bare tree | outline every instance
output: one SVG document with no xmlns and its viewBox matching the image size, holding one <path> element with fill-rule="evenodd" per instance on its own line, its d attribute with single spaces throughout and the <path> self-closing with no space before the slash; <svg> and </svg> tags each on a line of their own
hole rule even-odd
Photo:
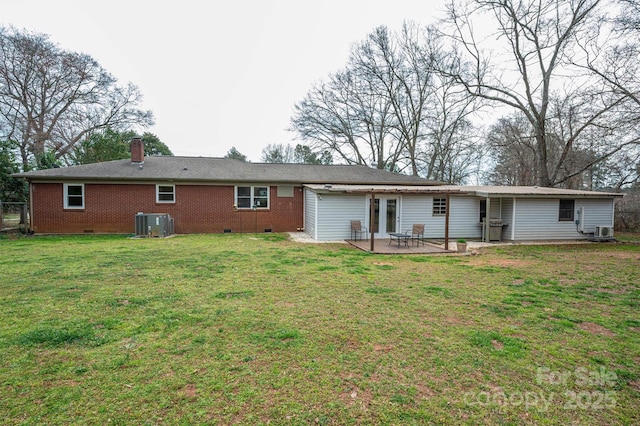
<svg viewBox="0 0 640 426">
<path fill-rule="evenodd" d="M 554 171 L 554 179 L 561 181 L 563 187 L 577 189 L 618 188 L 629 183 L 634 174 L 635 166 L 630 154 L 636 151 L 632 149 L 619 149 L 627 146 L 619 143 L 622 122 L 604 123 L 578 131 L 585 115 L 592 113 L 588 98 L 577 101 L 571 98 L 555 99 L 550 100 L 546 137 L 548 161 L 552 164 L 561 164 Z M 500 119 L 492 126 L 488 135 L 488 144 L 494 163 L 488 177 L 492 184 L 535 185 L 539 182 L 539 173 L 535 132 L 531 124 L 521 112 Z M 570 151 L 566 141 L 572 141 Z M 633 131 L 629 126 L 625 126 L 627 132 Z"/>
<path fill-rule="evenodd" d="M 625 33 L 631 33 L 631 34 L 640 32 L 640 0 L 619 0 L 620 12 L 619 16 L 616 19 L 617 29 Z"/>
<path fill-rule="evenodd" d="M 640 181 L 640 0 L 618 0 L 610 3 L 612 6 L 619 5 L 618 14 L 601 25 L 592 27 L 589 31 L 585 31 L 577 41 L 580 47 L 584 62 L 575 64 L 600 78 L 604 89 L 621 97 L 626 97 L 629 102 L 621 103 L 617 111 L 618 121 L 611 123 L 618 130 L 612 135 L 604 135 L 618 139 L 617 143 L 626 142 L 626 148 L 615 152 L 600 164 L 594 167 L 593 179 L 597 184 L 619 189 Z"/>
<path fill-rule="evenodd" d="M 436 73 L 434 63 L 438 62 L 442 66 L 456 66 L 460 62 L 456 56 L 445 51 L 435 30 L 431 28 L 424 29 L 415 24 L 405 23 L 400 34 L 391 33 L 386 27 L 376 28 L 365 40 L 354 45 L 346 69 L 331 76 L 329 82 L 317 84 L 297 106 L 292 121 L 292 128 L 306 141 L 316 148 L 330 151 L 348 163 L 372 165 L 378 168 L 407 173 L 458 184 L 467 177 L 470 166 L 481 151 L 472 145 L 479 141 L 473 138 L 472 124 L 469 118 L 475 111 L 475 105 L 471 97 L 460 88 L 451 77 Z"/>
<path fill-rule="evenodd" d="M 0 119 L 5 139 L 18 141 L 23 168 L 28 168 L 30 159 L 34 159 L 37 167 L 43 166 L 42 160 L 48 152 L 56 160 L 64 160 L 76 144 L 94 131 L 108 126 L 114 129 L 126 129 L 137 126 L 144 127 L 153 123 L 152 113 L 138 109 L 142 97 L 137 87 L 131 84 L 119 86 L 113 77 L 88 55 L 63 50 L 51 41 L 46 35 L 19 31 L 13 28 L 0 28 Z"/>
<path fill-rule="evenodd" d="M 354 83 L 352 73 L 345 71 L 341 71 L 330 76 L 327 82 L 321 82 L 314 84 L 303 100 L 297 103 L 294 108 L 291 130 L 295 132 L 314 149 L 330 151 L 347 164 L 360 164 L 367 165 L 372 164 L 375 157 L 375 152 L 370 154 L 365 151 L 366 145 L 362 143 L 361 122 L 357 113 L 358 109 L 367 110 L 366 105 L 358 105 L 359 100 L 353 90 Z"/>
<path fill-rule="evenodd" d="M 418 26 L 405 24 L 401 36 L 393 36 L 386 27 L 378 27 L 361 43 L 355 48 L 350 59 L 349 66 L 369 86 L 365 96 L 373 93 L 377 94 L 378 104 L 382 107 L 377 117 L 370 113 L 364 117 L 370 134 L 369 139 L 376 143 L 378 168 L 396 169 L 403 157 L 408 160 L 405 165 L 409 168 L 412 175 L 418 175 L 417 152 L 418 144 L 424 136 L 421 132 L 421 124 L 425 118 L 427 101 L 431 88 L 431 68 L 428 63 L 429 57 L 419 44 Z M 372 123 L 386 124 L 388 132 L 376 134 L 371 132 Z"/>
<path fill-rule="evenodd" d="M 579 43 L 585 33 L 602 26 L 604 11 L 600 0 L 575 0 L 560 2 L 553 0 L 477 0 L 459 4 L 450 2 L 448 20 L 453 25 L 453 38 L 466 54 L 467 66 L 460 68 L 460 72 L 452 75 L 472 96 L 514 109 L 525 116 L 533 131 L 537 171 L 537 184 L 543 186 L 568 185 L 570 180 L 596 164 L 618 153 L 632 148 L 638 141 L 619 132 L 618 137 L 608 137 L 605 143 L 597 144 L 594 135 L 616 132 L 616 127 L 629 120 L 620 114 L 630 101 L 629 95 L 620 91 L 613 91 L 602 85 L 602 77 L 587 69 L 587 55 L 580 54 L 586 47 Z M 502 49 L 484 45 L 490 38 L 488 34 L 476 34 L 474 25 L 479 19 L 490 20 L 497 28 L 494 38 Z M 592 145 L 593 157 L 587 161 L 578 161 L 571 167 L 571 161 L 588 145 Z M 560 108 L 553 109 L 553 99 L 558 100 Z M 598 49 L 592 42 L 586 49 Z"/>
<path fill-rule="evenodd" d="M 537 181 L 537 168 L 535 150 L 535 139 L 529 121 L 521 114 L 515 113 L 510 116 L 501 118 L 491 127 L 487 135 L 488 147 L 493 164 L 488 176 L 489 183 L 496 185 L 535 185 Z"/>
<path fill-rule="evenodd" d="M 455 81 L 448 76 L 436 73 L 433 78 L 433 88 L 426 107 L 427 113 L 426 119 L 422 122 L 424 137 L 418 150 L 419 169 L 424 170 L 421 174 L 432 179 L 452 183 L 460 183 L 466 181 L 473 175 L 479 173 L 479 163 L 485 154 L 486 148 L 482 141 L 478 126 L 473 123 L 473 118 L 480 108 L 474 97 L 469 96 Z M 438 65 L 444 64 L 445 69 L 454 69 L 458 63 L 458 58 L 455 50 L 443 55 L 436 56 Z"/>
</svg>

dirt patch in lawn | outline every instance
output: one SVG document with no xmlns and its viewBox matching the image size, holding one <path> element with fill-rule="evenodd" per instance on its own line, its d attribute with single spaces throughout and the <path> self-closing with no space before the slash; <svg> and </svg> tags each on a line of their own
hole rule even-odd
<svg viewBox="0 0 640 426">
<path fill-rule="evenodd" d="M 495 339 L 493 339 L 491 343 L 494 349 L 499 350 L 505 349 L 504 348 L 504 344 L 501 342 Z"/>
<path fill-rule="evenodd" d="M 599 257 L 603 259 L 607 258 L 622 259 L 629 259 L 640 260 L 637 252 L 629 251 L 612 251 L 610 252 L 606 251 L 604 252 L 600 252 Z"/>
<path fill-rule="evenodd" d="M 475 321 L 466 318 L 462 318 L 454 316 L 447 316 L 442 318 L 441 317 L 441 322 L 446 325 L 451 326 L 471 326 L 475 324 Z"/>
<path fill-rule="evenodd" d="M 418 397 L 421 399 L 428 399 L 434 396 L 435 394 L 434 390 L 427 386 L 423 384 L 418 384 L 417 383 L 416 388 L 418 392 Z"/>
<path fill-rule="evenodd" d="M 182 396 L 188 399 L 192 399 L 196 398 L 196 388 L 195 384 L 188 384 L 184 386 L 184 387 L 181 391 Z"/>
<path fill-rule="evenodd" d="M 393 347 L 392 345 L 388 345 L 374 344 L 373 347 L 374 351 L 377 352 L 385 352 L 385 353 L 390 351 L 394 348 Z"/>
<path fill-rule="evenodd" d="M 374 265 L 379 266 L 394 266 L 394 264 L 389 262 L 373 262 Z"/>
<path fill-rule="evenodd" d="M 634 290 L 634 288 L 629 286 L 622 286 L 618 288 L 597 288 L 596 290 L 601 293 L 616 294 L 625 294 L 629 292 Z"/>
<path fill-rule="evenodd" d="M 340 398 L 345 405 L 350 406 L 357 404 L 361 405 L 364 410 L 369 408 L 373 400 L 373 395 L 371 389 L 362 389 L 355 385 L 351 384 L 350 389 L 340 394 Z"/>
<path fill-rule="evenodd" d="M 361 345 L 359 341 L 351 339 L 348 339 L 345 344 L 346 344 L 346 347 L 350 350 L 355 350 L 359 349 Z"/>
<path fill-rule="evenodd" d="M 511 259 L 488 259 L 480 257 L 475 257 L 467 263 L 471 266 L 485 267 L 485 266 L 508 267 L 512 267 L 521 268 L 530 266 L 534 264 L 534 262 L 525 260 Z"/>
<path fill-rule="evenodd" d="M 587 331 L 593 334 L 611 337 L 616 335 L 612 331 L 600 325 L 594 323 L 588 322 L 584 322 L 579 324 L 579 328 L 583 330 Z"/>
<path fill-rule="evenodd" d="M 456 316 L 443 316 L 435 319 L 432 313 L 421 313 L 421 319 L 425 326 L 430 329 L 434 327 L 451 326 L 471 326 L 477 324 L 474 320 L 467 318 Z M 425 336 L 432 337 L 428 332 Z"/>
</svg>

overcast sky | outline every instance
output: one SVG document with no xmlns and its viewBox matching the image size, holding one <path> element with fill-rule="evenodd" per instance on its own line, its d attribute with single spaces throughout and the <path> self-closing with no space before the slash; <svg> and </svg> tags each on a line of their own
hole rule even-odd
<svg viewBox="0 0 640 426">
<path fill-rule="evenodd" d="M 64 49 L 88 53 L 122 83 L 132 82 L 140 88 L 144 96 L 144 108 L 154 112 L 156 123 L 149 131 L 156 134 L 177 155 L 200 156 L 223 156 L 233 145 L 252 161 L 259 161 L 262 149 L 269 143 L 297 143 L 294 133 L 286 131 L 295 103 L 303 98 L 314 82 L 324 78 L 344 65 L 351 45 L 364 39 L 376 26 L 385 25 L 394 30 L 399 29 L 404 19 L 429 24 L 442 14 L 444 0 L 225 0 L 221 1 L 171 0 L 0 0 L 0 24 L 47 34 Z"/>
</svg>

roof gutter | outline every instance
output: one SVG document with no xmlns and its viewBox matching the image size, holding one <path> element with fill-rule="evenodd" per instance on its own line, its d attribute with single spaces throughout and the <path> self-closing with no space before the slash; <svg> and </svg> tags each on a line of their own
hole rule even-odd
<svg viewBox="0 0 640 426">
<path fill-rule="evenodd" d="M 471 191 L 470 194 L 483 198 L 559 198 L 563 199 L 582 198 L 602 198 L 617 197 L 622 198 L 625 194 L 615 193 L 606 193 L 604 192 L 600 193 L 596 192 L 590 193 L 565 194 L 551 193 L 495 193 L 476 191 Z"/>
</svg>

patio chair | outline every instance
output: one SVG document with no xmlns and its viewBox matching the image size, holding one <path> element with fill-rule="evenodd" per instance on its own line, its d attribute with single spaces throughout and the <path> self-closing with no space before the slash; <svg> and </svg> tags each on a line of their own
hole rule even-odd
<svg viewBox="0 0 640 426">
<path fill-rule="evenodd" d="M 350 221 L 351 225 L 351 234 L 352 240 L 356 240 L 361 239 L 357 237 L 360 236 L 360 237 L 368 232 L 366 227 L 362 226 L 361 221 L 357 220 L 352 220 Z"/>
<path fill-rule="evenodd" d="M 411 235 L 412 244 L 415 241 L 418 247 L 421 241 L 424 246 L 425 242 L 424 233 L 424 229 L 425 225 L 423 224 L 413 224 L 411 231 L 408 230 L 404 232 Z"/>
</svg>

